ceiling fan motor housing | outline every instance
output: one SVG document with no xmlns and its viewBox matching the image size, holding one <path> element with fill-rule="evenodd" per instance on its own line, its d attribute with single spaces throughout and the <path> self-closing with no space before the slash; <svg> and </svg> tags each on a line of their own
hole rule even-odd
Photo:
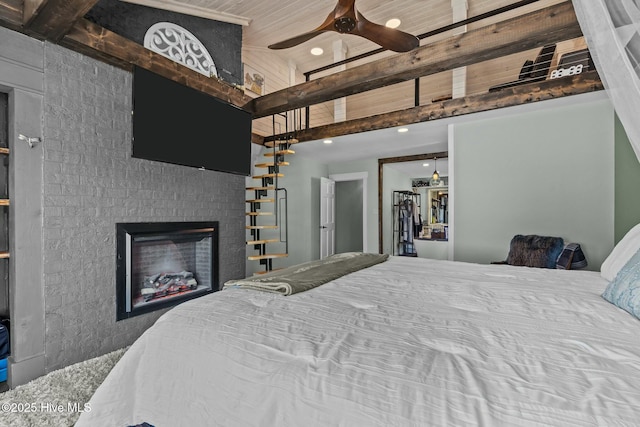
<svg viewBox="0 0 640 427">
<path fill-rule="evenodd" d="M 334 21 L 334 28 L 340 33 L 349 33 L 354 30 L 356 26 L 356 20 L 350 17 L 340 17 Z"/>
</svg>

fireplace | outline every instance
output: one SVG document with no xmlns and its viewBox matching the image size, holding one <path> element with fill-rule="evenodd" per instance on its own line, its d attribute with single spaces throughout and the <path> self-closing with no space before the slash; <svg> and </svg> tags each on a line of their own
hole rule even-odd
<svg viewBox="0 0 640 427">
<path fill-rule="evenodd" d="M 203 222 L 116 223 L 117 240 L 116 277 L 117 321 L 171 306 L 219 290 L 218 273 L 218 221 Z"/>
</svg>

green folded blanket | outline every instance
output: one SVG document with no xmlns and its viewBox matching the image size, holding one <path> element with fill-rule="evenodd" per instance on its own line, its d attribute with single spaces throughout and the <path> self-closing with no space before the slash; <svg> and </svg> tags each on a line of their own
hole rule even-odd
<svg viewBox="0 0 640 427">
<path fill-rule="evenodd" d="M 330 256 L 320 260 L 311 261 L 261 275 L 237 280 L 229 280 L 223 285 L 223 289 L 232 288 L 246 288 L 289 295 L 311 289 L 350 273 L 369 267 L 387 260 L 389 254 L 380 254 L 357 252 L 347 252 Z"/>
</svg>

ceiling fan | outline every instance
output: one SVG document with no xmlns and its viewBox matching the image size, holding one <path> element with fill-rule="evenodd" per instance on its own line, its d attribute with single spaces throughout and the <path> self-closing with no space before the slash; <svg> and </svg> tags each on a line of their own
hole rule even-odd
<svg viewBox="0 0 640 427">
<path fill-rule="evenodd" d="M 284 49 L 292 47 L 302 43 L 324 32 L 333 31 L 343 34 L 351 34 L 360 36 L 368 39 L 386 49 L 398 52 L 406 52 L 416 48 L 419 44 L 419 39 L 415 36 L 405 32 L 368 21 L 362 14 L 355 9 L 355 0 L 339 0 L 334 9 L 320 26 L 310 31 L 280 42 L 267 46 L 271 49 Z"/>
</svg>

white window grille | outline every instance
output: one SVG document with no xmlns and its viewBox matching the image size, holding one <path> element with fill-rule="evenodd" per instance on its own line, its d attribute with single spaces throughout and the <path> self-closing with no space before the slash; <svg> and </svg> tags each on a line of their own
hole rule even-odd
<svg viewBox="0 0 640 427">
<path fill-rule="evenodd" d="M 147 31 L 144 38 L 144 47 L 186 66 L 208 77 L 214 76 L 218 76 L 216 67 L 208 51 L 198 39 L 190 32 L 178 25 L 168 22 L 160 22 L 151 26 Z"/>
</svg>

